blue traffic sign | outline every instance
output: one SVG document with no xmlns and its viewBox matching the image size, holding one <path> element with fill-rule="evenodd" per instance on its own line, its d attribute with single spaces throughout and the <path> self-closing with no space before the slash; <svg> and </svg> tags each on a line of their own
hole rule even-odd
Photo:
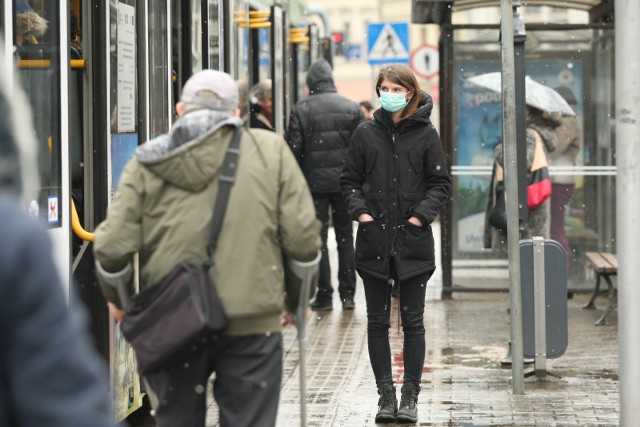
<svg viewBox="0 0 640 427">
<path fill-rule="evenodd" d="M 401 63 L 408 64 L 410 56 L 409 45 L 409 24 L 405 22 L 384 22 L 382 23 L 369 24 L 367 33 L 368 41 L 368 61 L 371 65 L 391 63 Z"/>
</svg>

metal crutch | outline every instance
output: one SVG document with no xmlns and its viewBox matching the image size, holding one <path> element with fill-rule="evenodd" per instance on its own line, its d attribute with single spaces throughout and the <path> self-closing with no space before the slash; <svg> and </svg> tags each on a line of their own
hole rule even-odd
<svg viewBox="0 0 640 427">
<path fill-rule="evenodd" d="M 117 292 L 123 309 L 128 308 L 131 303 L 131 294 L 128 285 L 133 276 L 133 267 L 132 263 L 128 263 L 123 270 L 114 273 L 108 272 L 102 268 L 102 266 L 98 260 L 95 264 L 97 272 L 101 277 L 104 282 L 114 288 Z"/>
<path fill-rule="evenodd" d="M 318 250 L 318 254 L 314 260 L 307 262 L 302 262 L 291 258 L 287 260 L 289 267 L 295 276 L 301 280 L 299 302 L 294 314 L 294 318 L 297 331 L 297 339 L 299 343 L 299 355 L 300 389 L 301 415 L 300 426 L 307 427 L 306 412 L 306 321 L 306 314 L 309 301 L 309 292 L 312 279 L 317 271 L 321 257 L 321 252 Z"/>
</svg>

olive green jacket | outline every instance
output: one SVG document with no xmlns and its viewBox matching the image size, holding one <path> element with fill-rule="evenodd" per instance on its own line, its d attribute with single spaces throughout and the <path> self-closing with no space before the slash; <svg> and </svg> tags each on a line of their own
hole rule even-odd
<svg viewBox="0 0 640 427">
<path fill-rule="evenodd" d="M 184 261 L 200 262 L 205 259 L 211 218 L 218 187 L 218 173 L 235 128 L 241 121 L 206 109 L 186 114 L 176 124 L 171 132 L 139 147 L 123 171 L 116 194 L 108 210 L 107 218 L 96 228 L 94 250 L 96 260 L 107 273 L 124 270 L 135 254 L 139 252 L 140 287 L 156 283 L 176 265 Z M 320 226 L 306 181 L 293 155 L 283 139 L 272 132 L 244 129 L 240 144 L 240 161 L 217 246 L 211 275 L 230 321 L 228 335 L 241 335 L 280 331 L 279 318 L 285 303 L 294 310 L 300 288 L 290 280 L 284 281 L 283 256 L 307 262 L 315 258 L 321 245 L 319 234 Z M 98 275 L 102 290 L 108 300 L 120 306 L 117 292 Z"/>
</svg>

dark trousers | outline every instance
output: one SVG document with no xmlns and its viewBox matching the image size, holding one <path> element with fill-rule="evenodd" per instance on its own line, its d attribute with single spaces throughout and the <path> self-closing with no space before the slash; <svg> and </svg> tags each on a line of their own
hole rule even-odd
<svg viewBox="0 0 640 427">
<path fill-rule="evenodd" d="M 404 367 L 404 382 L 420 386 L 425 356 L 425 340 L 424 315 L 426 290 L 427 282 L 432 273 L 426 273 L 421 275 L 399 282 L 399 303 L 401 320 L 404 337 L 403 353 Z M 377 386 L 393 383 L 389 337 L 391 297 L 391 287 L 387 280 L 380 279 L 366 274 L 361 274 L 363 281 L 367 307 L 368 329 L 368 347 L 370 359 Z"/>
<path fill-rule="evenodd" d="M 206 393 L 209 376 L 215 372 L 213 387 L 214 396 L 219 408 L 220 426 L 225 427 L 275 426 L 282 378 L 282 338 L 280 333 L 243 336 L 225 337 L 219 338 L 199 352 L 188 362 L 166 371 L 151 374 L 145 377 L 155 417 L 157 427 L 204 427 L 206 420 Z"/>
<path fill-rule="evenodd" d="M 316 295 L 316 299 L 331 300 L 333 292 L 327 242 L 329 222 L 329 210 L 331 207 L 331 215 L 337 244 L 338 256 L 338 278 L 339 284 L 338 289 L 341 299 L 352 298 L 355 292 L 356 279 L 354 261 L 353 224 L 347 210 L 346 204 L 341 193 L 312 193 L 316 208 L 316 214 L 322 225 L 321 237 L 323 245 L 319 273 L 318 291 Z"/>
<path fill-rule="evenodd" d="M 567 272 L 570 273 L 572 265 L 572 257 L 571 250 L 565 230 L 565 210 L 570 200 L 574 193 L 575 185 L 571 184 L 556 184 L 554 183 L 552 187 L 551 204 L 551 220 L 550 235 L 551 239 L 555 240 L 562 245 L 566 252 L 567 256 Z"/>
</svg>

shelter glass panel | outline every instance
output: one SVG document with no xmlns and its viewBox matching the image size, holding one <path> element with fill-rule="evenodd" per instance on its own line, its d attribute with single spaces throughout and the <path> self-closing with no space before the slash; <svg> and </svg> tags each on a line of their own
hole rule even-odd
<svg viewBox="0 0 640 427">
<path fill-rule="evenodd" d="M 571 285 L 584 285 L 584 252 L 588 250 L 615 251 L 615 178 L 613 122 L 613 30 L 585 28 L 574 29 L 527 30 L 525 49 L 525 73 L 535 80 L 573 97 L 578 131 L 578 149 L 568 162 L 555 161 L 554 153 L 550 153 L 550 174 L 554 184 L 555 197 L 550 215 L 550 225 L 555 224 L 551 238 L 561 242 L 565 238 L 569 250 L 567 259 Z M 478 267 L 484 267 L 489 277 L 506 279 L 507 252 L 485 248 L 488 230 L 485 226 L 492 175 L 494 146 L 502 142 L 502 107 L 500 94 L 470 83 L 467 79 L 481 74 L 500 71 L 501 57 L 498 28 L 454 29 L 453 59 L 451 68 L 452 96 L 451 147 L 454 194 L 452 212 L 453 285 L 474 285 Z M 495 280 L 487 280 L 491 287 L 496 285 Z M 474 271 L 467 279 L 465 271 Z"/>
</svg>

